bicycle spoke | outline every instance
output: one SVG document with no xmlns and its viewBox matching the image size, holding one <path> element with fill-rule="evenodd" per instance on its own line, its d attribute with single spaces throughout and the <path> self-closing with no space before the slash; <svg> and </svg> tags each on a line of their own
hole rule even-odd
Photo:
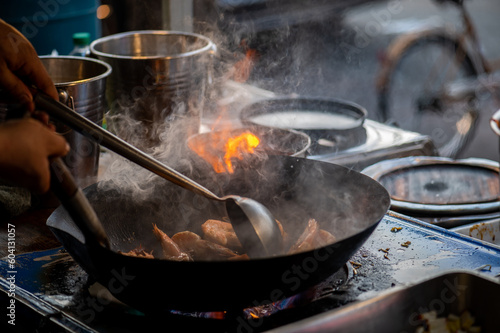
<svg viewBox="0 0 500 333">
<path fill-rule="evenodd" d="M 393 71 L 382 92 L 381 100 L 386 102 L 386 112 L 390 123 L 396 124 L 400 127 L 409 130 L 428 135 L 432 138 L 442 156 L 450 156 L 457 153 L 465 143 L 465 139 L 471 129 L 472 116 L 468 105 L 446 100 L 443 93 L 445 86 L 451 82 L 476 74 L 466 53 L 451 40 L 439 39 L 430 37 L 418 40 L 410 47 L 404 50 L 398 59 Z"/>
</svg>

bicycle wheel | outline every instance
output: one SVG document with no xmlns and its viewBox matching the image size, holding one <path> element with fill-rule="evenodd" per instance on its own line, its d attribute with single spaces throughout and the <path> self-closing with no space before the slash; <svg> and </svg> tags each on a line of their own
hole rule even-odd
<svg viewBox="0 0 500 333">
<path fill-rule="evenodd" d="M 441 156 L 456 157 L 465 146 L 473 131 L 477 116 L 477 111 L 473 108 L 470 100 L 454 100 L 445 97 L 444 89 L 452 83 L 458 80 L 477 76 L 477 71 L 466 51 L 458 42 L 444 35 L 434 34 L 428 34 L 416 37 L 412 40 L 401 40 L 393 46 L 389 53 L 390 57 L 386 63 L 379 78 L 377 90 L 380 120 L 398 127 L 430 136 Z"/>
</svg>

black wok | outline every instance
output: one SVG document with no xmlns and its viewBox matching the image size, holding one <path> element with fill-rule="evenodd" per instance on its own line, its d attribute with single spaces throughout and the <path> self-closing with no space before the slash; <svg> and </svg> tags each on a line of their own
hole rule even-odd
<svg viewBox="0 0 500 333">
<path fill-rule="evenodd" d="M 283 156 L 270 156 L 265 161 L 252 161 L 251 165 L 237 168 L 233 175 L 216 175 L 214 191 L 229 192 L 253 198 L 264 203 L 292 237 L 297 238 L 312 217 L 324 228 L 334 234 L 338 240 L 334 243 L 308 252 L 251 260 L 178 262 L 165 260 L 130 257 L 118 254 L 117 251 L 128 251 L 139 246 L 154 247 L 155 239 L 152 230 L 152 222 L 169 235 L 185 230 L 200 232 L 200 225 L 210 218 L 223 218 L 225 209 L 222 203 L 211 201 L 158 178 L 148 198 L 141 198 L 126 186 L 117 185 L 114 181 L 99 182 L 85 189 L 85 193 L 101 221 L 110 240 L 111 250 L 91 243 L 86 244 L 82 234 L 62 207 L 57 208 L 46 223 L 75 260 L 96 280 L 106 287 L 118 299 L 145 312 L 169 309 L 192 311 L 218 311 L 253 306 L 278 300 L 298 293 L 326 279 L 343 266 L 367 239 L 389 208 L 390 200 L 388 193 L 379 183 L 364 175 L 337 165 L 299 158 Z M 210 174 L 201 170 L 198 175 Z"/>
</svg>

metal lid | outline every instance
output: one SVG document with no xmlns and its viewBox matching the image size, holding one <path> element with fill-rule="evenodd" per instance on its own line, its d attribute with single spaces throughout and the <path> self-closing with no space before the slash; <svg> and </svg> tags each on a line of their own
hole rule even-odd
<svg viewBox="0 0 500 333">
<path fill-rule="evenodd" d="M 499 169 L 498 162 L 483 159 L 473 158 L 458 160 L 439 157 L 428 157 L 422 156 L 388 160 L 375 164 L 365 169 L 363 173 L 378 181 L 387 189 L 391 196 L 391 209 L 396 211 L 412 213 L 422 215 L 454 215 L 477 214 L 496 211 L 500 211 Z"/>
</svg>

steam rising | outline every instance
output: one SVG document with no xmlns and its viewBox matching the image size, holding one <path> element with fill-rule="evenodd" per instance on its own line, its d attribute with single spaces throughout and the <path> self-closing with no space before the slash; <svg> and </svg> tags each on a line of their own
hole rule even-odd
<svg viewBox="0 0 500 333">
<path fill-rule="evenodd" d="M 198 182 L 217 194 L 227 191 L 249 197 L 264 195 L 266 206 L 272 207 L 279 203 L 282 214 L 277 217 L 291 234 L 299 235 L 309 218 L 315 218 L 340 239 L 373 223 L 366 215 L 365 210 L 356 210 L 349 206 L 355 201 L 354 196 L 362 197 L 357 203 L 369 209 L 371 198 L 366 198 L 364 188 L 351 192 L 350 186 L 340 183 L 340 190 L 315 182 L 310 174 L 327 179 L 319 165 L 312 170 L 293 169 L 293 165 L 280 165 L 262 170 L 254 170 L 247 175 L 244 167 L 237 170 L 235 176 L 216 175 L 210 166 L 187 148 L 186 142 L 194 123 L 198 132 L 200 121 L 211 125 L 218 116 L 233 112 L 220 106 L 219 99 L 224 96 L 224 86 L 237 76 L 235 64 L 245 59 L 245 52 L 235 52 L 228 47 L 233 41 L 223 39 L 223 35 L 208 30 L 205 35 L 217 44 L 217 53 L 213 58 L 203 93 L 191 95 L 193 99 L 169 105 L 148 105 L 163 117 L 159 120 L 149 122 L 138 119 L 133 108 L 147 100 L 147 93 L 144 100 L 121 105 L 119 111 L 113 110 L 105 116 L 110 130 L 165 164 Z M 112 228 L 110 238 L 120 241 L 128 240 L 130 248 L 123 248 L 123 244 L 119 250 L 127 251 L 139 245 L 146 247 L 153 241 L 152 222 L 169 235 L 184 230 L 199 231 L 199 226 L 208 218 L 223 219 L 225 212 L 223 204 L 211 201 L 181 188 L 155 175 L 149 171 L 110 152 L 106 162 L 107 166 L 96 189 L 100 192 L 98 198 L 102 219 L 111 220 L 110 224 L 119 224 L 120 228 Z M 281 53 L 279 57 L 266 64 L 266 70 L 281 70 L 284 62 L 289 65 L 289 54 Z M 302 180 L 297 193 L 287 182 L 281 169 Z M 289 73 L 296 72 L 302 63 L 299 57 L 292 60 L 292 66 L 287 68 Z M 284 80 L 278 83 L 289 86 L 290 81 L 298 78 L 284 76 Z M 236 177 L 243 177 L 229 187 L 225 187 Z M 289 30 L 278 32 L 289 38 Z M 271 44 L 271 48 L 281 46 Z M 263 75 L 256 70 L 255 75 Z M 273 80 L 274 88 L 279 88 Z M 331 197 L 340 193 L 341 197 Z M 298 206 L 297 199 L 302 202 Z"/>
<path fill-rule="evenodd" d="M 153 73 L 152 69 L 148 70 L 144 79 L 137 79 L 137 85 L 131 88 L 129 92 L 116 95 L 117 99 L 111 102 L 110 111 L 106 116 L 109 130 L 131 144 L 139 148 L 170 167 L 193 179 L 198 180 L 206 187 L 212 187 L 215 193 L 220 189 L 214 182 L 210 167 L 200 158 L 194 155 L 187 145 L 188 137 L 200 131 L 200 123 L 209 122 L 227 115 L 227 109 L 219 107 L 218 101 L 224 93 L 224 84 L 235 77 L 236 64 L 246 58 L 244 53 L 231 52 L 225 47 L 231 42 L 223 35 L 207 28 L 204 35 L 213 41 L 217 47 L 217 51 L 209 57 L 199 57 L 201 73 L 193 73 L 188 70 L 180 82 L 170 81 L 171 86 L 159 86 L 145 85 L 144 82 L 161 82 L 162 77 L 168 77 L 169 73 L 165 72 L 156 73 L 159 78 L 147 76 Z M 107 166 L 104 174 L 99 178 L 103 180 L 99 187 L 114 187 L 132 192 L 136 200 L 143 202 L 151 201 L 159 186 L 163 188 L 168 181 L 161 179 L 149 171 L 110 152 L 104 161 Z M 163 88 L 166 98 L 162 101 L 158 96 Z M 201 84 L 200 92 L 195 89 Z M 171 92 L 178 88 L 178 93 Z M 125 79 L 128 73 L 123 73 Z M 192 87 L 188 85 L 192 81 Z"/>
</svg>

